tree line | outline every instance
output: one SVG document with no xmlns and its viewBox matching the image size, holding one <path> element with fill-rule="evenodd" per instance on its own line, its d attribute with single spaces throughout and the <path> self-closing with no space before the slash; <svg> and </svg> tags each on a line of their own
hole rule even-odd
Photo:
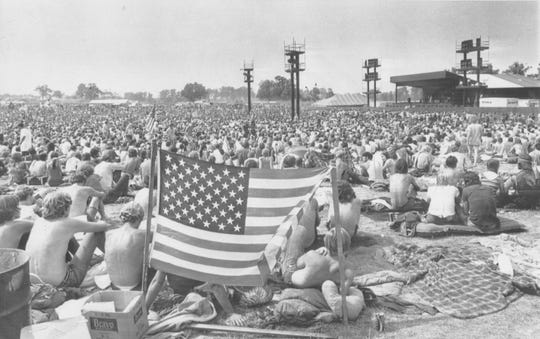
<svg viewBox="0 0 540 339">
<path fill-rule="evenodd" d="M 202 84 L 194 82 L 185 84 L 184 89 L 164 89 L 159 92 L 158 98 L 154 98 L 152 93 L 143 91 L 137 92 L 127 92 L 122 96 L 109 91 L 103 91 L 94 83 L 80 83 L 77 87 L 75 94 L 67 98 L 90 100 L 101 98 L 122 98 L 136 101 L 153 103 L 157 101 L 166 104 L 172 104 L 184 101 L 193 102 L 199 100 L 208 99 L 215 101 L 237 102 L 246 100 L 247 87 L 236 88 L 231 86 L 223 86 L 217 89 L 208 89 Z M 252 91 L 252 97 L 256 97 L 261 100 L 278 101 L 291 99 L 291 88 L 289 79 L 279 75 L 271 79 L 262 80 L 256 93 Z M 300 92 L 300 98 L 304 101 L 315 101 L 331 97 L 335 94 L 331 88 L 320 88 L 316 85 L 312 88 L 305 87 Z M 540 64 L 537 65 L 537 72 L 526 74 L 533 68 L 516 60 L 501 73 L 508 74 L 525 75 L 531 78 L 540 79 Z M 67 97 L 59 90 L 52 90 L 47 84 L 37 86 L 35 90 L 40 95 L 41 99 L 49 100 L 53 98 L 60 98 Z M 403 101 L 408 99 L 417 100 L 421 98 L 422 94 L 420 89 L 403 87 L 398 89 L 398 100 Z M 393 101 L 396 95 L 393 91 L 378 93 L 377 99 L 385 101 Z M 489 64 L 486 73 L 497 74 L 501 71 Z M 458 71 L 452 67 L 453 72 Z"/>
</svg>

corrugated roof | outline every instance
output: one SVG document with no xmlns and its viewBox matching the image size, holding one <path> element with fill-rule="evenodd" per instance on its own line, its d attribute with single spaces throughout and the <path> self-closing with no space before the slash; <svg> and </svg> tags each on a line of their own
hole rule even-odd
<svg viewBox="0 0 540 339">
<path fill-rule="evenodd" d="M 489 89 L 506 88 L 540 88 L 540 80 L 529 78 L 525 76 L 512 74 L 480 74 L 480 81 L 486 85 Z"/>
<path fill-rule="evenodd" d="M 366 97 L 362 94 L 358 93 L 347 93 L 345 94 L 337 94 L 331 97 L 326 99 L 320 100 L 314 103 L 314 105 L 319 107 L 342 106 L 360 106 L 365 105 L 367 101 Z"/>
</svg>

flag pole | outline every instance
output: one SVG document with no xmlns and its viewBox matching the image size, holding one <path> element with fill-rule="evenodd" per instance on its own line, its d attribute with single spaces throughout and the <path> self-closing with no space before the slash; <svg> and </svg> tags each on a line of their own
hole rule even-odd
<svg viewBox="0 0 540 339">
<path fill-rule="evenodd" d="M 337 180 L 337 173 L 335 165 L 331 170 L 331 178 L 332 192 L 334 215 L 334 226 L 336 231 L 338 251 L 339 268 L 340 282 L 340 289 L 342 305 L 342 321 L 344 325 L 348 326 L 348 313 L 346 301 L 346 298 L 348 291 L 345 291 L 345 261 L 343 251 L 343 240 L 341 236 L 341 230 L 342 230 L 340 218 L 338 195 Z"/>
<path fill-rule="evenodd" d="M 152 136 L 151 149 L 150 178 L 149 179 L 148 204 L 148 213 L 146 223 L 146 228 L 143 259 L 142 282 L 142 287 L 143 297 L 145 297 L 147 292 L 148 271 L 149 259 L 149 243 L 151 232 L 151 223 L 153 208 L 153 201 L 155 169 L 156 158 L 157 148 L 157 144 L 156 139 Z"/>
</svg>

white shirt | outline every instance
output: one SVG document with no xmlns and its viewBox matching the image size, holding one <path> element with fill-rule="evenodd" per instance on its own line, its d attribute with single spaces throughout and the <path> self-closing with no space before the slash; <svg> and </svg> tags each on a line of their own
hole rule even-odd
<svg viewBox="0 0 540 339">
<path fill-rule="evenodd" d="M 430 200 L 428 214 L 443 218 L 450 216 L 455 215 L 455 200 L 459 195 L 459 191 L 456 187 L 447 185 L 445 186 L 429 186 L 426 197 Z"/>
<path fill-rule="evenodd" d="M 81 161 L 77 158 L 75 157 L 71 157 L 66 161 L 65 168 L 66 172 L 71 172 L 76 171 Z"/>
<path fill-rule="evenodd" d="M 21 152 L 25 152 L 30 150 L 32 147 L 32 133 L 30 129 L 26 128 L 22 128 L 20 131 L 20 141 L 21 139 L 22 143 L 20 146 Z"/>
<path fill-rule="evenodd" d="M 100 182 L 103 189 L 106 190 L 111 190 L 113 183 L 113 172 L 116 170 L 122 170 L 125 166 L 120 163 L 113 163 L 104 161 L 99 163 L 99 164 L 95 166 L 94 173 L 100 176 L 101 178 Z"/>
</svg>

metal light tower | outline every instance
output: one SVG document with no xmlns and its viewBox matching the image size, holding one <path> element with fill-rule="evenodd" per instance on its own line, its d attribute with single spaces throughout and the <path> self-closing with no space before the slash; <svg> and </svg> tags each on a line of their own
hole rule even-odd
<svg viewBox="0 0 540 339">
<path fill-rule="evenodd" d="M 254 69 L 254 64 L 252 60 L 251 63 L 246 63 L 244 60 L 243 71 L 244 79 L 244 83 L 247 83 L 247 88 L 248 108 L 248 114 L 251 114 L 251 84 L 253 81 L 253 77 L 251 73 Z"/>
<path fill-rule="evenodd" d="M 475 95 L 474 105 L 477 106 L 479 103 L 480 92 L 485 86 L 480 81 L 480 74 L 484 72 L 488 69 L 488 63 L 481 56 L 481 52 L 489 49 L 489 40 L 484 41 L 480 38 L 476 38 L 476 44 L 472 39 L 468 40 L 462 41 L 460 45 L 456 46 L 456 54 L 463 54 L 463 57 L 459 65 L 458 71 L 463 72 L 463 77 L 462 84 L 457 87 L 463 90 L 463 106 L 466 105 L 467 90 L 474 89 Z M 472 71 L 476 73 L 476 84 L 472 84 L 468 82 L 467 71 Z M 476 52 L 476 65 L 473 65 L 472 59 L 467 58 L 467 53 Z"/>
<path fill-rule="evenodd" d="M 365 60 L 363 66 L 366 70 L 365 76 L 363 81 L 367 82 L 367 91 L 363 93 L 365 93 L 367 97 L 367 106 L 370 107 L 370 95 L 373 94 L 374 102 L 374 107 L 376 107 L 376 95 L 381 91 L 377 91 L 376 84 L 377 80 L 381 80 L 378 76 L 377 68 L 381 66 L 379 63 L 379 59 L 375 58 L 376 59 L 371 59 Z M 370 91 L 370 84 L 373 80 L 374 89 Z M 373 67 L 373 71 L 369 70 Z"/>
<path fill-rule="evenodd" d="M 300 72 L 305 70 L 305 42 L 302 44 L 297 44 L 293 38 L 293 43 L 289 45 L 284 45 L 285 67 L 285 71 L 291 74 L 291 117 L 294 121 L 295 111 L 298 118 L 300 114 L 300 78 L 299 76 Z M 296 98 L 296 111 L 295 108 L 295 96 Z M 296 76 L 296 82 L 295 79 L 295 74 Z"/>
</svg>

